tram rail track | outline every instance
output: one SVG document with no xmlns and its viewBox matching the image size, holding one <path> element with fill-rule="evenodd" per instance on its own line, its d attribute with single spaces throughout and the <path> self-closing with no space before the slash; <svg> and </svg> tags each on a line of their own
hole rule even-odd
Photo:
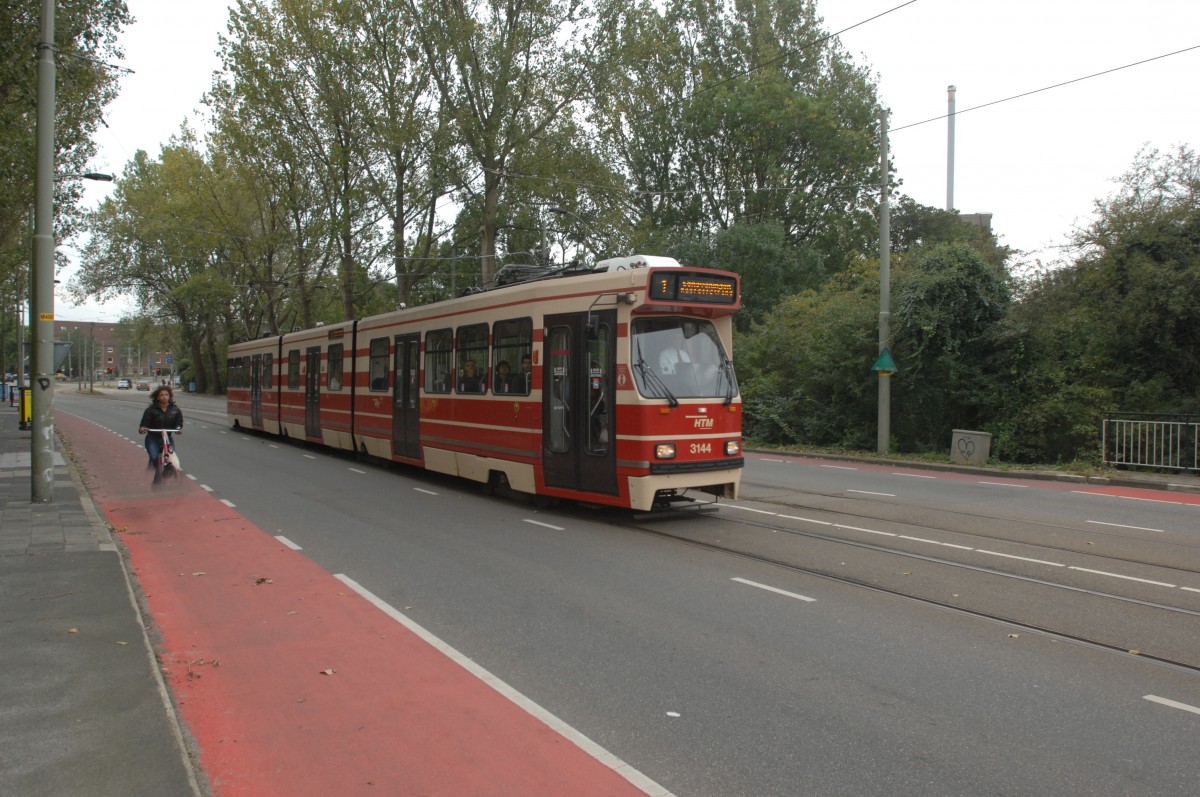
<svg viewBox="0 0 1200 797">
<path fill-rule="evenodd" d="M 828 513 L 846 517 L 888 522 L 897 525 L 997 542 L 1026 546 L 1043 550 L 1087 556 L 1096 556 L 1096 552 L 1077 547 L 1024 540 L 1011 535 L 986 535 L 979 532 L 953 528 L 943 525 L 918 525 L 907 521 L 890 519 L 874 514 L 818 506 L 811 504 L 773 501 L 768 498 L 757 497 L 754 501 L 784 508 L 788 511 L 804 511 Z M 1164 550 L 1183 550 L 1200 554 L 1200 543 L 1193 544 L 1174 540 L 1150 540 L 1146 538 L 1104 529 L 1093 529 L 1019 518 L 1003 518 L 1003 522 L 1035 529 L 1099 537 L 1151 545 Z M 1115 554 L 1105 554 L 1103 558 L 1131 565 L 1168 568 L 1175 571 L 1200 576 L 1200 568 L 1166 563 L 1162 560 L 1141 559 Z M 993 516 L 972 512 L 921 505 L 903 504 L 907 510 L 989 521 L 999 520 Z M 876 503 L 873 499 L 856 495 L 852 499 L 840 494 L 820 493 L 805 493 L 827 499 Z M 880 506 L 895 508 L 896 503 L 878 502 Z M 758 483 L 759 487 L 772 487 Z"/>
<path fill-rule="evenodd" d="M 917 589 L 905 589 L 870 578 L 804 563 L 724 540 L 713 541 L 674 532 L 675 524 L 660 525 L 660 520 L 611 520 L 617 528 L 815 577 L 936 608 L 1002 624 L 1017 630 L 1106 651 L 1200 676 L 1200 648 L 1193 658 L 1175 654 L 1149 646 L 1128 644 L 1113 635 L 1071 630 L 1064 626 L 1022 616 L 1016 612 L 970 605 L 964 601 L 953 602 L 926 594 Z M 1199 627 L 1200 611 L 1099 589 L 1093 589 L 1009 571 L 809 530 L 790 528 L 754 519 L 698 513 L 696 517 L 746 528 L 768 530 L 819 543 L 846 546 L 863 551 L 1010 581 L 1089 600 L 1099 600 L 1133 608 L 1137 611 Z M 663 518 L 687 516 L 689 509 L 669 511 Z"/>
</svg>

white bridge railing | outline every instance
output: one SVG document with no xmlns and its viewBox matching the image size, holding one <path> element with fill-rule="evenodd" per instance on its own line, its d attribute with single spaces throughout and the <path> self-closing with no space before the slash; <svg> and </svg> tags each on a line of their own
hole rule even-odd
<svg viewBox="0 0 1200 797">
<path fill-rule="evenodd" d="M 1187 419 L 1158 420 L 1148 416 L 1103 420 L 1103 461 L 1107 464 L 1124 466 L 1196 471 L 1200 470 L 1200 424 Z"/>
</svg>

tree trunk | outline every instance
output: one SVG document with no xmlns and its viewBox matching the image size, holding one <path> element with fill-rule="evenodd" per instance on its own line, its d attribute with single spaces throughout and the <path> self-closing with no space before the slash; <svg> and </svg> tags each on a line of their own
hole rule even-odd
<svg viewBox="0 0 1200 797">
<path fill-rule="evenodd" d="M 484 200 L 480 233 L 481 247 L 481 281 L 483 286 L 490 286 L 497 270 L 495 258 L 496 247 L 497 217 L 501 184 L 501 163 L 497 168 L 486 170 L 484 180 Z"/>
<path fill-rule="evenodd" d="M 199 340 L 193 337 L 189 342 L 189 347 L 191 351 L 193 367 L 195 374 L 195 380 L 197 388 L 197 392 L 202 393 L 207 392 L 208 381 L 206 370 L 202 356 L 202 351 Z"/>
</svg>

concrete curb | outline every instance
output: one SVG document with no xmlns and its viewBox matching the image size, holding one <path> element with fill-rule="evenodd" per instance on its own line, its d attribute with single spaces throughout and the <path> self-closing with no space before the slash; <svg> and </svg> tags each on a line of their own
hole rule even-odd
<svg viewBox="0 0 1200 797">
<path fill-rule="evenodd" d="M 872 464 L 888 467 L 935 471 L 1039 481 L 1053 481 L 1095 485 L 1149 489 L 1196 494 L 1200 494 L 1200 475 L 1176 474 L 1129 473 L 1116 476 L 1099 476 L 1051 471 L 1026 471 L 878 457 L 863 455 L 771 449 L 745 448 L 747 452 L 762 454 L 779 454 L 814 459 Z"/>
</svg>

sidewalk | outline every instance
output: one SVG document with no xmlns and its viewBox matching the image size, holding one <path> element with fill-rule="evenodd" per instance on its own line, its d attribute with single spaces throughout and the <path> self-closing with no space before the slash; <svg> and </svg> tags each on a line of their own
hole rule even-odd
<svg viewBox="0 0 1200 797">
<path fill-rule="evenodd" d="M 55 440 L 55 501 L 32 505 L 30 465 L 31 431 L 19 431 L 16 409 L 0 403 L 0 674 L 0 794 L 33 797 L 168 795 L 201 795 L 183 748 L 178 724 L 168 704 L 138 608 L 134 602 L 121 555 L 72 466 L 64 461 L 60 440 Z"/>
</svg>

